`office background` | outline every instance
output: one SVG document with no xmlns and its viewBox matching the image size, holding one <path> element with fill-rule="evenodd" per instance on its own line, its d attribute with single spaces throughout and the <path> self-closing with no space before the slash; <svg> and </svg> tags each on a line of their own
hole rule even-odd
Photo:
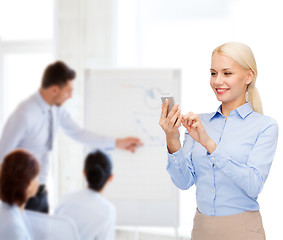
<svg viewBox="0 0 283 240">
<path fill-rule="evenodd" d="M 84 69 L 96 67 L 147 68 L 180 68 L 182 72 L 182 111 L 207 112 L 215 111 L 219 104 L 209 86 L 210 72 L 209 74 L 211 52 L 217 46 L 228 41 L 239 41 L 248 44 L 253 50 L 258 66 L 258 74 L 257 84 L 263 103 L 264 113 L 275 118 L 278 122 L 280 129 L 283 122 L 283 116 L 281 112 L 282 92 L 282 77 L 281 73 L 283 50 L 282 16 L 283 4 L 278 0 L 263 1 L 247 0 L 150 0 L 8 0 L 0 0 L 0 133 L 6 119 L 20 101 L 38 89 L 42 72 L 47 64 L 56 59 L 63 59 L 78 72 L 73 98 L 66 105 L 78 123 L 83 125 L 83 98 L 83 75 Z M 63 171 L 63 169 L 80 169 L 82 164 L 83 147 L 63 135 L 59 135 L 53 156 L 52 177 L 49 184 L 52 189 L 51 203 L 55 204 L 63 193 L 80 187 L 83 183 L 80 171 Z M 282 176 L 282 138 L 279 132 L 279 140 L 275 159 L 265 186 L 259 197 L 265 230 L 269 239 L 278 239 L 281 233 L 281 226 L 278 218 L 282 215 L 283 192 L 281 188 Z M 180 233 L 186 235 L 190 234 L 195 207 L 195 191 L 194 187 L 188 191 L 181 192 Z M 172 230 L 156 229 L 146 231 L 167 233 L 173 235 Z"/>
</svg>

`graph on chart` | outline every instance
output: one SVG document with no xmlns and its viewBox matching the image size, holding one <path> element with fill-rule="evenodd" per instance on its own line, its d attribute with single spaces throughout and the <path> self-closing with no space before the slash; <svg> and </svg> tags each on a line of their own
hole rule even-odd
<svg viewBox="0 0 283 240">
<path fill-rule="evenodd" d="M 146 88 L 145 86 L 139 85 L 125 84 L 121 84 L 120 88 L 126 88 L 130 90 L 130 91 L 134 91 L 138 94 L 142 93 L 143 95 L 142 99 L 143 99 L 145 106 L 149 109 L 158 109 L 160 106 L 160 97 L 162 93 L 161 89 L 159 88 Z"/>
<path fill-rule="evenodd" d="M 162 131 L 160 126 L 159 125 L 159 120 L 160 116 L 159 115 L 155 115 L 143 113 L 140 113 L 136 112 L 135 115 L 136 124 L 137 128 L 138 135 L 142 136 L 142 140 L 143 138 L 147 147 L 156 147 L 165 145 L 165 136 Z"/>
<path fill-rule="evenodd" d="M 135 93 L 134 96 L 139 97 L 141 101 L 142 99 L 143 105 L 138 112 L 133 109 L 134 117 L 134 121 L 136 125 L 136 130 L 139 136 L 143 139 L 144 143 L 147 147 L 155 147 L 164 146 L 165 142 L 165 137 L 159 125 L 160 111 L 161 102 L 160 97 L 163 91 L 159 88 L 147 88 L 146 86 L 135 84 L 121 84 L 120 87 L 122 89 L 126 89 L 130 92 Z"/>
</svg>

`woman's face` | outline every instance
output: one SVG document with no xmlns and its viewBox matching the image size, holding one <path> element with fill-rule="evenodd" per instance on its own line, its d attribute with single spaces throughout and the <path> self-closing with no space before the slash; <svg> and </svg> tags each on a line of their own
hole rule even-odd
<svg viewBox="0 0 283 240">
<path fill-rule="evenodd" d="M 254 74 L 251 70 L 244 69 L 244 68 L 231 58 L 227 56 L 220 54 L 215 53 L 212 57 L 211 68 L 211 77 L 210 84 L 218 100 L 225 104 L 231 104 L 239 106 L 246 102 L 246 89 L 248 84 L 252 81 Z"/>
<path fill-rule="evenodd" d="M 30 183 L 27 189 L 27 197 L 28 199 L 36 195 L 39 185 L 38 174 Z"/>
</svg>

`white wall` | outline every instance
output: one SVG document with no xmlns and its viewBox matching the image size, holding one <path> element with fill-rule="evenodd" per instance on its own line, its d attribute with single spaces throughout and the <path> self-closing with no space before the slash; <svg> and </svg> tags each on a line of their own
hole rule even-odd
<svg viewBox="0 0 283 240">
<path fill-rule="evenodd" d="M 72 115 L 78 124 L 82 126 L 84 119 L 83 107 L 84 101 L 83 93 L 84 87 L 84 70 L 88 68 L 111 66 L 113 55 L 113 15 L 114 4 L 112 0 L 58 0 L 56 3 L 55 32 L 56 58 L 64 61 L 76 70 L 77 76 L 74 82 L 74 92 L 72 100 L 68 101 L 67 106 Z M 58 139 L 58 169 L 58 182 L 59 180 L 58 197 L 69 191 L 77 189 L 82 187 L 83 146 L 74 142 L 65 135 L 61 134 Z"/>
</svg>

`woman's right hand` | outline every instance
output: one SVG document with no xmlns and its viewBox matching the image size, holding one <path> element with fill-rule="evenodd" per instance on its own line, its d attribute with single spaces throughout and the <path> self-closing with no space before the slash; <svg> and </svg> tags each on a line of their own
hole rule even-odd
<svg viewBox="0 0 283 240">
<path fill-rule="evenodd" d="M 167 98 L 162 106 L 162 110 L 160 119 L 159 124 L 162 128 L 164 131 L 166 135 L 166 140 L 169 153 L 173 153 L 177 151 L 181 148 L 180 138 L 180 134 L 178 129 L 180 125 L 182 120 L 182 116 L 181 111 L 179 108 L 179 105 L 175 104 L 167 116 L 167 113 L 169 104 L 169 100 Z"/>
</svg>

